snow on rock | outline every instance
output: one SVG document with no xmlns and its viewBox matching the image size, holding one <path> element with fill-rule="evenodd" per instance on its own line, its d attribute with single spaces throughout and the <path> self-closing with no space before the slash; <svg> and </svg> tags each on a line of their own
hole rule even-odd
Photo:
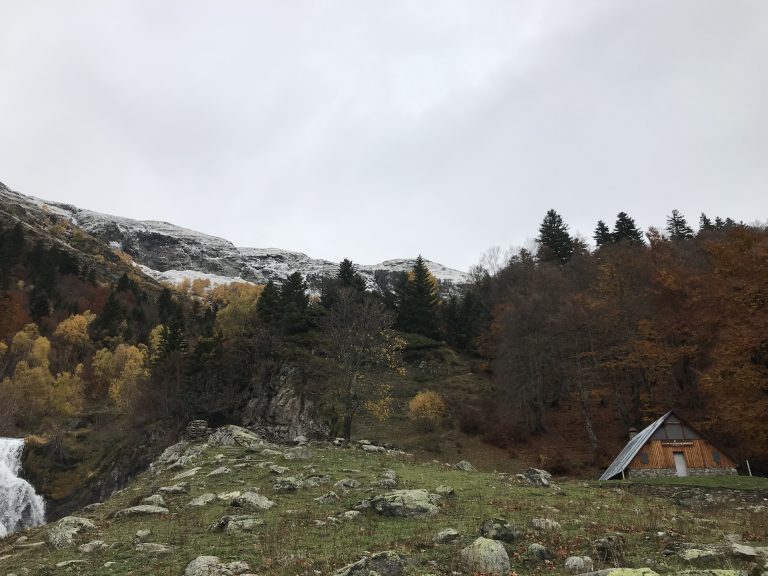
<svg viewBox="0 0 768 576">
<path fill-rule="evenodd" d="M 85 210 L 68 204 L 50 202 L 12 192 L 0 183 L 0 198 L 38 217 L 67 219 L 111 247 L 122 251 L 129 255 L 143 272 L 159 281 L 177 284 L 183 280 L 209 279 L 212 287 L 233 282 L 266 283 L 269 279 L 279 282 L 298 270 L 305 278 L 312 292 L 318 293 L 323 278 L 334 276 L 338 270 L 338 263 L 314 258 L 302 253 L 275 248 L 257 248 L 237 247 L 227 240 L 160 221 L 142 221 Z M 408 271 L 416 259 L 394 259 L 371 265 L 356 264 L 357 270 L 365 280 L 368 288 L 378 291 L 382 282 L 390 288 L 395 274 Z M 441 290 L 446 293 L 470 280 L 468 274 L 425 260 L 427 267 L 441 283 Z"/>
</svg>

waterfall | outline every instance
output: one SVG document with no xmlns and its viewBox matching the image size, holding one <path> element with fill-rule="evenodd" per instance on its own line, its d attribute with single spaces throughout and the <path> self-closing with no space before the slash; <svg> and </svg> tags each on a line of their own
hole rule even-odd
<svg viewBox="0 0 768 576">
<path fill-rule="evenodd" d="M 21 469 L 21 461 L 24 444 L 24 439 L 8 438 L 0 438 L 0 539 L 21 529 L 40 525 L 45 522 L 44 507 L 44 502 L 41 496 L 37 495 L 33 487 L 27 481 L 17 476 Z"/>
</svg>

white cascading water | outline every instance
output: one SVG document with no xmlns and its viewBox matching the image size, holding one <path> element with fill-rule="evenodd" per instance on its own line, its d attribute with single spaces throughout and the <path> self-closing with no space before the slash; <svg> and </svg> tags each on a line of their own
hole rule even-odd
<svg viewBox="0 0 768 576">
<path fill-rule="evenodd" d="M 27 481 L 18 477 L 21 467 L 21 460 L 24 447 L 24 440 L 15 438 L 0 438 L 0 539 L 19 530 L 43 524 L 45 519 L 44 501 Z"/>
</svg>

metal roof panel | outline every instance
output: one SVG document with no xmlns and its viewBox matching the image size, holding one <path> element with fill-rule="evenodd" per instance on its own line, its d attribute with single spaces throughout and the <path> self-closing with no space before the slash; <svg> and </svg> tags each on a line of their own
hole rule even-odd
<svg viewBox="0 0 768 576">
<path fill-rule="evenodd" d="M 630 439 L 628 443 L 602 475 L 599 480 L 608 480 L 621 473 L 629 464 L 642 447 L 650 438 L 653 434 L 673 412 L 669 411 L 650 425 L 638 433 L 634 438 Z"/>
</svg>

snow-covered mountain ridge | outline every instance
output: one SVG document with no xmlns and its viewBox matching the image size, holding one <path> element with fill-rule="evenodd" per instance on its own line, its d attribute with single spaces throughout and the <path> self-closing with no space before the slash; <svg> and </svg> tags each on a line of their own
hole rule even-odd
<svg viewBox="0 0 768 576">
<path fill-rule="evenodd" d="M 7 206 L 33 213 L 39 218 L 66 219 L 101 241 L 128 254 L 144 272 L 158 280 L 176 283 L 185 278 L 193 279 L 208 278 L 213 285 L 236 281 L 264 283 L 271 279 L 278 282 L 297 270 L 306 278 L 311 287 L 317 289 L 323 278 L 335 275 L 338 269 L 338 263 L 314 258 L 302 253 L 275 248 L 257 248 L 237 247 L 227 240 L 164 222 L 147 220 L 143 221 L 103 214 L 63 203 L 50 202 L 12 191 L 0 183 L 0 199 Z M 355 265 L 370 287 L 386 284 L 393 274 L 409 270 L 415 259 L 391 259 L 375 265 Z M 468 274 L 426 260 L 428 267 L 446 290 L 468 282 Z"/>
</svg>

